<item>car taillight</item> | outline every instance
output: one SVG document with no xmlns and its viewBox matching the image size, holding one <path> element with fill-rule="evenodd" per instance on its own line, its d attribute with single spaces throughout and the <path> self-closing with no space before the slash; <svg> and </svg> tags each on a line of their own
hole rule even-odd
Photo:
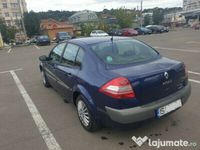
<svg viewBox="0 0 200 150">
<path fill-rule="evenodd" d="M 184 64 L 185 77 L 188 78 L 188 73 L 186 65 Z"/>
<path fill-rule="evenodd" d="M 104 85 L 100 88 L 100 92 L 101 92 L 113 98 L 120 99 L 130 99 L 135 98 L 135 94 L 128 79 L 123 77 L 120 77 L 116 78 L 110 81 Z"/>
</svg>

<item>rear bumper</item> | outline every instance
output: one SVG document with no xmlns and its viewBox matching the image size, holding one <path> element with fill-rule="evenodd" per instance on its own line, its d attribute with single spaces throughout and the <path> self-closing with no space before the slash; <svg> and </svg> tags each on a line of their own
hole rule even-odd
<svg viewBox="0 0 200 150">
<path fill-rule="evenodd" d="M 183 105 L 185 104 L 189 97 L 191 93 L 191 85 L 192 84 L 188 83 L 189 84 L 179 91 L 169 96 L 159 100 L 145 105 L 132 108 L 128 109 L 122 109 L 122 110 L 110 108 L 111 107 L 105 107 L 108 115 L 111 119 L 113 121 L 122 124 L 127 124 L 141 121 L 156 117 L 155 116 L 155 111 L 159 108 L 179 99 L 181 99 Z"/>
</svg>

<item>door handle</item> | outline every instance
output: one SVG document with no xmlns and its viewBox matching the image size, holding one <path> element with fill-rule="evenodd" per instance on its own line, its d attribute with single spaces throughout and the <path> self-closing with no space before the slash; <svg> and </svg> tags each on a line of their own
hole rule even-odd
<svg viewBox="0 0 200 150">
<path fill-rule="evenodd" d="M 70 73 L 66 73 L 67 76 L 70 77 L 73 75 Z"/>
</svg>

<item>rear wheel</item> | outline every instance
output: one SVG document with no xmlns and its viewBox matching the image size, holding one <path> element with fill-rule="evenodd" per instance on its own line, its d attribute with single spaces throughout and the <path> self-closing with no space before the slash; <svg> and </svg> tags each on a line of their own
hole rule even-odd
<svg viewBox="0 0 200 150">
<path fill-rule="evenodd" d="M 99 127 L 99 126 L 96 122 L 94 118 L 93 118 L 91 113 L 88 108 L 83 99 L 84 99 L 83 96 L 80 95 L 80 97 L 79 95 L 76 101 L 76 104 L 78 116 L 82 126 L 87 130 L 87 131 L 92 132 L 96 131 Z"/>
<path fill-rule="evenodd" d="M 51 87 L 50 83 L 49 83 L 45 73 L 43 70 L 41 71 L 42 79 L 44 86 L 48 88 Z"/>
</svg>

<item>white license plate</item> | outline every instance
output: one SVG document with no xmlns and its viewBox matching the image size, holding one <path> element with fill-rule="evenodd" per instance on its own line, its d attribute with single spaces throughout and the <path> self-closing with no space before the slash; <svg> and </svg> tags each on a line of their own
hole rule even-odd
<svg viewBox="0 0 200 150">
<path fill-rule="evenodd" d="M 181 107 L 182 105 L 182 104 L 181 100 L 177 100 L 177 101 L 171 103 L 158 109 L 157 108 L 156 114 L 157 112 L 157 117 L 161 117 L 166 114 L 174 110 L 176 110 L 176 109 Z"/>
</svg>

